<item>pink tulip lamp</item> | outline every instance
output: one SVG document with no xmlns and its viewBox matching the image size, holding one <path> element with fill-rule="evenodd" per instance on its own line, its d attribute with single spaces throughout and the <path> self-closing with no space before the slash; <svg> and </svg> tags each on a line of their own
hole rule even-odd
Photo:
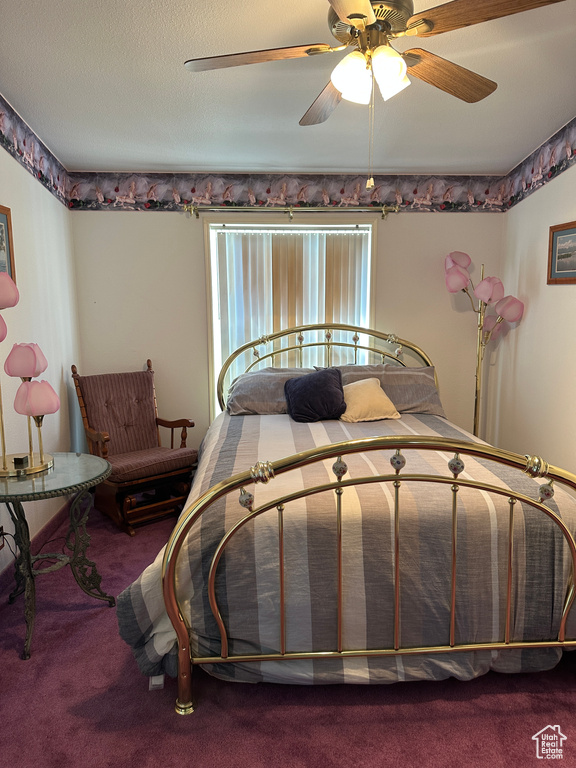
<svg viewBox="0 0 576 768">
<path fill-rule="evenodd" d="M 484 277 L 484 264 L 481 268 L 481 280 L 475 288 L 468 271 L 471 264 L 470 255 L 455 250 L 445 258 L 445 279 L 447 290 L 451 293 L 462 291 L 468 295 L 473 310 L 477 315 L 477 344 L 476 379 L 473 434 L 478 436 L 479 432 L 482 366 L 485 349 L 489 342 L 500 334 L 504 323 L 516 324 L 522 319 L 525 305 L 518 299 L 510 295 L 505 296 L 503 283 L 496 277 Z"/>
<path fill-rule="evenodd" d="M 16 393 L 14 408 L 16 412 L 28 417 L 28 435 L 29 449 L 27 454 L 6 454 L 6 446 L 1 389 L 0 393 L 0 438 L 2 454 L 0 469 L 0 477 L 19 476 L 40 472 L 51 468 L 54 463 L 53 456 L 44 453 L 41 428 L 44 416 L 58 411 L 60 404 L 59 397 L 47 381 L 32 381 L 47 369 L 48 363 L 39 346 L 33 343 L 26 344 L 15 344 L 6 359 L 4 366 L 5 373 L 11 377 L 20 378 L 22 382 Z M 6 273 L 0 273 L 0 310 L 17 305 L 19 298 L 18 289 L 10 276 Z M 32 419 L 37 426 L 39 450 L 36 454 L 33 448 Z M 7 333 L 5 320 L 0 315 L 0 342 L 5 340 Z"/>
</svg>

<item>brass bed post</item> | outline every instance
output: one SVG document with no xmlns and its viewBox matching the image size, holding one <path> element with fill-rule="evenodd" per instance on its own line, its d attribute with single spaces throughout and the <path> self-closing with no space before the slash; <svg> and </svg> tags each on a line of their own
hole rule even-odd
<svg viewBox="0 0 576 768">
<path fill-rule="evenodd" d="M 400 559 L 399 555 L 400 545 L 399 514 L 399 492 L 401 484 L 400 480 L 394 480 L 394 543 L 394 649 L 398 650 L 400 646 Z"/>
<path fill-rule="evenodd" d="M 507 582 L 506 605 L 505 643 L 508 644 L 510 640 L 511 606 L 513 567 L 514 547 L 513 543 L 514 525 L 514 506 L 516 502 L 516 498 L 509 497 L 509 521 L 508 544 Z"/>
<path fill-rule="evenodd" d="M 285 605 L 285 588 L 284 565 L 284 521 L 283 519 L 284 505 L 280 504 L 277 508 L 278 512 L 279 548 L 279 569 L 280 603 L 280 647 L 282 656 L 286 653 L 286 628 Z"/>
<path fill-rule="evenodd" d="M 340 654 L 343 650 L 342 637 L 343 603 L 342 580 L 342 547 L 343 543 L 342 536 L 342 499 L 343 489 L 341 484 L 343 477 L 348 473 L 348 465 L 342 460 L 342 455 L 338 455 L 337 459 L 332 466 L 332 470 L 337 479 L 338 485 L 334 490 L 336 495 L 337 529 L 337 649 Z"/>
<path fill-rule="evenodd" d="M 191 679 L 192 669 L 190 654 L 190 640 L 188 628 L 185 622 L 176 597 L 176 566 L 178 554 L 182 543 L 182 539 L 176 539 L 172 548 L 172 536 L 165 550 L 163 565 L 163 591 L 166 608 L 177 636 L 178 680 L 178 694 L 175 705 L 176 714 L 187 715 L 194 712 L 194 705 L 192 699 L 192 683 Z"/>
<path fill-rule="evenodd" d="M 454 483 L 451 487 L 452 495 L 452 557 L 451 586 L 450 628 L 450 637 L 449 642 L 450 646 L 455 646 L 455 626 L 456 604 L 456 588 L 457 548 L 457 496 L 459 489 L 458 483 Z"/>
<path fill-rule="evenodd" d="M 342 499 L 343 489 L 339 486 L 335 491 L 337 499 L 337 649 L 339 653 L 343 651 L 342 642 L 342 610 L 343 606 L 342 583 Z"/>
</svg>

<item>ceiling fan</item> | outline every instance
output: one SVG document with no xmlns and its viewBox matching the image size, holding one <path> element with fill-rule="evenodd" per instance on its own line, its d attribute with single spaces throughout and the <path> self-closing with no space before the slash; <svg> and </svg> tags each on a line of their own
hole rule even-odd
<svg viewBox="0 0 576 768">
<path fill-rule="evenodd" d="M 414 48 L 399 54 L 389 41 L 401 37 L 427 37 L 544 6 L 565 0 L 454 0 L 414 15 L 413 0 L 328 0 L 330 7 L 328 17 L 330 32 L 341 44 L 335 47 L 321 43 L 214 56 L 187 60 L 184 65 L 189 71 L 196 72 L 285 59 L 297 58 L 353 49 L 333 71 L 331 79 L 300 120 L 302 126 L 322 123 L 329 117 L 342 98 L 368 104 L 373 96 L 373 81 L 377 82 L 385 99 L 396 94 L 410 83 L 407 73 L 464 101 L 471 103 L 484 99 L 498 87 L 496 83 L 467 69 L 420 48 Z"/>
</svg>

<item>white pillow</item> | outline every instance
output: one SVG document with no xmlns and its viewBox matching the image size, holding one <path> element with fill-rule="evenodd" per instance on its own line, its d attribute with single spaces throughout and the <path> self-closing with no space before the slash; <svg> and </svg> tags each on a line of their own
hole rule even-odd
<svg viewBox="0 0 576 768">
<path fill-rule="evenodd" d="M 344 397 L 346 404 L 346 410 L 340 418 L 346 422 L 354 422 L 373 421 L 383 419 L 397 419 L 401 417 L 393 403 L 382 389 L 378 378 L 367 378 L 343 386 Z"/>
</svg>

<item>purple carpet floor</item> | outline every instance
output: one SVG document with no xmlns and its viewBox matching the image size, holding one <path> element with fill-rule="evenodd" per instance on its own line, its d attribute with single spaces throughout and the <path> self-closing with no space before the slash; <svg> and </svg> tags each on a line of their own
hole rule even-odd
<svg viewBox="0 0 576 768">
<path fill-rule="evenodd" d="M 491 673 L 473 681 L 405 683 L 388 686 L 340 686 L 312 687 L 239 684 L 219 681 L 198 670 L 196 674 L 197 711 L 188 717 L 174 713 L 175 681 L 168 679 L 163 690 L 148 691 L 148 681 L 139 672 L 129 649 L 118 636 L 115 609 L 86 596 L 78 587 L 68 567 L 37 578 L 37 616 L 30 660 L 19 659 L 25 632 L 22 596 L 9 606 L 10 578 L 5 572 L 0 581 L 0 766 L 19 768 L 145 768 L 149 766 L 221 768 L 380 768 L 387 766 L 462 768 L 541 765 L 533 736 L 549 726 L 560 726 L 562 757 L 555 756 L 556 765 L 576 766 L 576 660 L 569 653 L 553 671 L 529 675 L 500 675 Z M 91 512 L 89 526 L 92 540 L 88 555 L 98 564 L 104 591 L 115 596 L 152 560 L 169 535 L 175 519 L 140 527 L 134 539 L 119 531 L 96 511 Z M 50 535 L 63 538 L 65 524 Z M 46 550 L 54 552 L 58 542 L 51 541 Z"/>
</svg>

